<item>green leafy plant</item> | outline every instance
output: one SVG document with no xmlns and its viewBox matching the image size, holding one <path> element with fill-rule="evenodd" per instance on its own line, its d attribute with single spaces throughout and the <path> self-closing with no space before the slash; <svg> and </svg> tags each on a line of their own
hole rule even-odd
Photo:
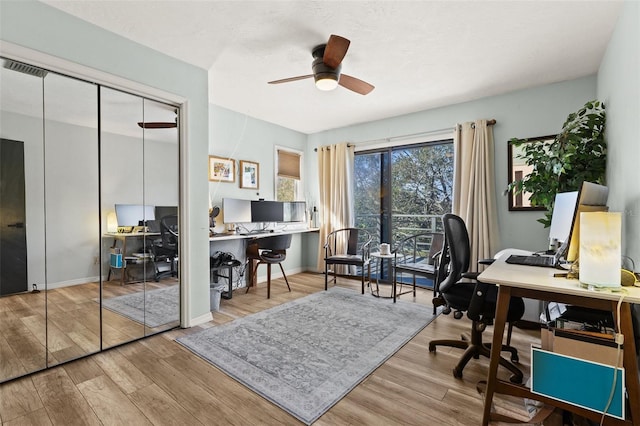
<svg viewBox="0 0 640 426">
<path fill-rule="evenodd" d="M 560 132 L 551 143 L 530 143 L 525 139 L 514 138 L 509 141 L 522 149 L 522 153 L 518 158 L 524 159 L 526 164 L 532 167 L 532 171 L 521 179 L 510 183 L 508 189 L 515 194 L 526 192 L 530 193 L 531 206 L 544 206 L 547 211 L 544 218 L 537 220 L 546 227 L 550 226 L 551 214 L 556 192 L 578 191 L 583 181 L 604 184 L 606 168 L 606 155 L 607 149 L 604 134 L 606 118 L 605 106 L 601 101 L 593 100 L 585 104 L 582 108 L 568 116 Z"/>
</svg>

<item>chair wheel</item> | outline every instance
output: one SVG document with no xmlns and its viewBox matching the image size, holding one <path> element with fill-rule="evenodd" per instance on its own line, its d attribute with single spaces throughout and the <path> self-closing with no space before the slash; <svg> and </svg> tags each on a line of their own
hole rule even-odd
<svg viewBox="0 0 640 426">
<path fill-rule="evenodd" d="M 522 382 L 523 377 L 520 375 L 515 375 L 515 374 L 510 376 L 510 382 L 516 384 L 521 384 Z"/>
<path fill-rule="evenodd" d="M 443 309 L 442 313 L 446 315 L 449 315 L 451 312 L 451 308 L 449 307 L 447 307 Z"/>
<path fill-rule="evenodd" d="M 461 319 L 463 316 L 463 312 L 459 311 L 455 311 L 454 314 L 454 318 L 457 319 Z"/>
<path fill-rule="evenodd" d="M 455 378 L 462 379 L 462 371 L 459 371 L 457 367 L 453 368 L 453 375 Z"/>
<path fill-rule="evenodd" d="M 429 352 L 435 352 L 436 350 L 436 345 L 432 344 L 429 344 L 428 348 Z"/>
</svg>

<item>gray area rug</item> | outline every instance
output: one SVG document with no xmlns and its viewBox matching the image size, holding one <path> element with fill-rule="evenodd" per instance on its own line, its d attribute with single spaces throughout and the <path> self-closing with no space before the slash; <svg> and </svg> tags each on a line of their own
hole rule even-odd
<svg viewBox="0 0 640 426">
<path fill-rule="evenodd" d="M 229 375 L 307 424 L 311 424 L 336 403 L 433 320 L 432 307 L 399 301 L 394 305 L 390 299 L 382 299 L 334 286 L 328 291 L 322 291 L 294 301 L 177 339 L 178 342 Z"/>
<path fill-rule="evenodd" d="M 179 320 L 179 286 L 176 285 L 165 288 L 145 291 L 115 297 L 107 299 L 103 299 L 103 307 L 128 318 L 152 328 Z"/>
</svg>

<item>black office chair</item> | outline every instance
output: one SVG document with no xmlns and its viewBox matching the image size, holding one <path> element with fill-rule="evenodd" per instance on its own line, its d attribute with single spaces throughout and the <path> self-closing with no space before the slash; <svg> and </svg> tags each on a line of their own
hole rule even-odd
<svg viewBox="0 0 640 426">
<path fill-rule="evenodd" d="M 362 294 L 364 294 L 364 283 L 365 267 L 368 267 L 368 276 L 370 281 L 370 248 L 372 240 L 371 234 L 367 231 L 363 229 L 353 228 L 343 228 L 332 232 L 327 235 L 326 241 L 324 246 L 325 252 L 325 291 L 328 287 L 329 265 L 333 265 L 333 282 L 336 283 L 337 272 L 336 265 L 343 265 L 360 267 L 361 277 Z"/>
<path fill-rule="evenodd" d="M 411 275 L 412 279 L 411 281 L 413 296 L 416 297 L 416 285 L 417 281 L 416 277 L 424 277 L 431 281 L 424 284 L 434 290 L 434 298 L 436 293 L 440 256 L 442 253 L 444 242 L 444 237 L 443 233 L 437 232 L 423 232 L 408 236 L 399 241 L 394 250 L 394 265 L 395 271 L 394 275 L 396 283 L 404 284 L 403 278 L 403 274 Z M 404 294 L 401 290 L 400 294 Z"/>
<path fill-rule="evenodd" d="M 471 358 L 477 358 L 481 355 L 490 358 L 491 343 L 482 343 L 482 334 L 488 324 L 492 324 L 495 314 L 497 294 L 497 286 L 490 284 L 478 282 L 477 277 L 479 273 L 469 272 L 470 254 L 470 247 L 469 238 L 465 223 L 460 217 L 453 214 L 446 214 L 442 217 L 445 234 L 445 246 L 449 260 L 449 269 L 448 274 L 439 285 L 439 294 L 433 301 L 434 305 L 444 305 L 448 308 L 453 309 L 455 319 L 461 319 L 464 311 L 472 322 L 470 341 L 464 335 L 461 340 L 436 340 L 429 342 L 429 352 L 435 352 L 437 346 L 449 346 L 466 350 L 453 370 L 454 377 L 462 379 L 462 371 Z M 507 321 L 513 322 L 522 318 L 525 308 L 523 298 L 511 298 L 507 317 Z M 504 358 L 500 358 L 500 364 L 512 372 L 511 381 L 515 383 L 522 383 L 523 374 L 515 365 Z M 501 350 L 510 352 L 512 361 L 517 362 L 518 358 L 516 349 L 503 344 Z"/>
<path fill-rule="evenodd" d="M 177 215 L 169 215 L 161 218 L 160 223 L 160 227 L 161 239 L 154 241 L 152 249 L 154 254 L 155 276 L 155 281 L 159 281 L 160 278 L 167 276 L 177 276 L 178 241 L 179 237 L 178 230 L 178 219 Z M 169 263 L 169 269 L 162 269 L 161 266 L 165 266 Z"/>
<path fill-rule="evenodd" d="M 283 268 L 282 263 L 286 258 L 286 251 L 290 246 L 292 238 L 291 234 L 280 235 L 253 239 L 247 246 L 246 255 L 248 262 L 258 261 L 253 269 L 251 278 L 253 283 L 256 283 L 257 269 L 260 264 L 267 264 L 267 298 L 270 299 L 271 273 L 271 267 L 274 263 L 279 265 L 290 293 L 291 289 L 287 277 Z M 248 285 L 246 292 L 251 288 Z"/>
</svg>

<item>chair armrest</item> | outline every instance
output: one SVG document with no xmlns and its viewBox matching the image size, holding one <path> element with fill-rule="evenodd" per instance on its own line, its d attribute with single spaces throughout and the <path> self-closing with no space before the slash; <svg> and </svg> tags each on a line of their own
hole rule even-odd
<svg viewBox="0 0 640 426">
<path fill-rule="evenodd" d="M 480 274 L 479 272 L 464 272 L 466 273 L 462 273 L 460 277 L 470 279 L 475 281 Z"/>
<path fill-rule="evenodd" d="M 478 264 L 485 265 L 490 265 L 495 262 L 495 259 L 491 258 L 489 259 L 484 259 L 478 260 Z"/>
<path fill-rule="evenodd" d="M 474 293 L 470 301 L 469 306 L 467 310 L 467 317 L 474 321 L 480 321 L 484 312 L 484 306 L 490 284 L 483 283 L 478 281 L 474 289 Z"/>
</svg>

